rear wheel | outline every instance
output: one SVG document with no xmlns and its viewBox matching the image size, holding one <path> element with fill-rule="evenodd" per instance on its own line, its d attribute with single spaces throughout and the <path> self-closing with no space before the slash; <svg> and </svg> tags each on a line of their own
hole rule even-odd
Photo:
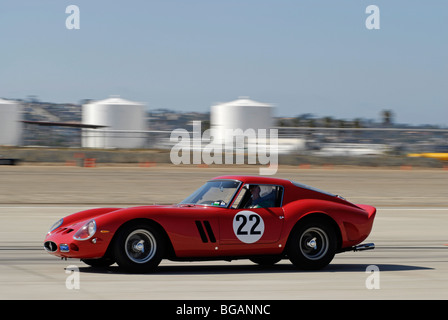
<svg viewBox="0 0 448 320">
<path fill-rule="evenodd" d="M 320 269 L 328 265 L 332 260 L 336 252 L 337 242 L 336 232 L 330 224 L 321 219 L 317 219 L 313 220 L 309 220 L 299 225 L 292 233 L 288 244 L 287 253 L 290 260 L 297 268 L 308 270 L 315 270 Z"/>
<path fill-rule="evenodd" d="M 157 267 L 162 259 L 165 248 L 163 238 L 158 229 L 149 224 L 143 223 L 128 225 L 121 230 L 120 230 L 113 248 L 116 261 L 119 266 L 131 272 L 151 272 Z"/>
</svg>

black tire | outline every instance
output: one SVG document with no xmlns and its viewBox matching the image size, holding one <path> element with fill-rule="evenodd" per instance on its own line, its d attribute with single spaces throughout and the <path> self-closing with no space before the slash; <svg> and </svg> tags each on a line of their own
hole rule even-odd
<svg viewBox="0 0 448 320">
<path fill-rule="evenodd" d="M 322 219 L 310 219 L 297 226 L 293 231 L 289 239 L 287 251 L 288 258 L 297 268 L 305 270 L 317 270 L 325 267 L 333 260 L 337 247 L 337 240 L 336 233 L 332 225 Z"/>
<path fill-rule="evenodd" d="M 113 250 L 116 262 L 122 268 L 130 272 L 141 273 L 151 272 L 155 270 L 161 261 L 165 250 L 165 244 L 159 230 L 150 224 L 146 223 L 138 223 L 129 225 L 120 230 L 114 242 Z"/>
<path fill-rule="evenodd" d="M 105 268 L 115 263 L 114 259 L 102 257 L 104 258 L 92 259 L 81 259 L 81 261 L 88 265 L 92 267 L 99 268 Z"/>
<path fill-rule="evenodd" d="M 281 261 L 281 257 L 275 256 L 262 256 L 258 257 L 253 257 L 249 260 L 261 266 L 272 266 Z"/>
</svg>

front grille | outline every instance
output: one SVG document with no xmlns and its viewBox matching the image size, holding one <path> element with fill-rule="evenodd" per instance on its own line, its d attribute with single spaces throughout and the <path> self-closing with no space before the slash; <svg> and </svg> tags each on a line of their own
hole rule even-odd
<svg viewBox="0 0 448 320">
<path fill-rule="evenodd" d="M 51 252 L 56 252 L 58 247 L 56 243 L 52 241 L 47 241 L 44 243 L 44 247 L 46 251 Z"/>
</svg>

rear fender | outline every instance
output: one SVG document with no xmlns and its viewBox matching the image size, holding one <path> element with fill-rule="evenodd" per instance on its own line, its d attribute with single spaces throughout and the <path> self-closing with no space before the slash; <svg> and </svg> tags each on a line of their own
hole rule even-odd
<svg viewBox="0 0 448 320">
<path fill-rule="evenodd" d="M 307 213 L 302 215 L 300 219 L 296 222 L 292 229 L 290 230 L 287 243 L 289 242 L 289 236 L 294 232 L 296 228 L 300 227 L 303 224 L 309 221 L 315 221 L 319 220 L 320 221 L 324 221 L 328 224 L 335 230 L 336 234 L 337 242 L 337 246 L 338 250 L 341 248 L 343 239 L 342 240 L 342 235 L 340 226 L 338 224 L 333 218 L 326 214 L 322 212 L 318 212 L 317 211 L 313 212 L 309 212 Z"/>
<path fill-rule="evenodd" d="M 286 227 L 285 230 L 285 237 L 289 237 L 294 227 L 304 219 L 315 218 L 324 218 L 332 224 L 337 232 L 340 240 L 338 244 L 340 248 L 350 245 L 356 244 L 352 240 L 358 240 L 360 238 L 358 227 L 364 224 L 369 220 L 369 216 L 374 214 L 375 209 L 372 207 L 364 205 L 356 205 L 352 204 L 348 205 L 342 203 L 324 200 L 312 199 L 305 199 L 296 201 L 284 206 Z M 350 234 L 350 239 L 349 239 L 346 228 L 347 222 L 355 227 Z"/>
</svg>

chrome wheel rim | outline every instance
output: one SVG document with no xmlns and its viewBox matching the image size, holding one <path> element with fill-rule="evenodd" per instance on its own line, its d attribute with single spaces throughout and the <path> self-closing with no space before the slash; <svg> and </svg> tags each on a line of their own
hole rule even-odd
<svg viewBox="0 0 448 320">
<path fill-rule="evenodd" d="M 327 235 L 325 231 L 320 228 L 316 227 L 311 227 L 304 232 L 300 238 L 299 243 L 299 247 L 301 252 L 307 259 L 312 260 L 318 260 L 322 258 L 327 252 L 329 248 L 329 240 Z"/>
<path fill-rule="evenodd" d="M 136 263 L 140 264 L 145 263 L 151 260 L 154 256 L 156 252 L 157 247 L 156 240 L 152 233 L 147 230 L 143 229 L 138 229 L 129 234 L 125 242 L 125 250 L 127 255 L 130 260 Z"/>
</svg>

